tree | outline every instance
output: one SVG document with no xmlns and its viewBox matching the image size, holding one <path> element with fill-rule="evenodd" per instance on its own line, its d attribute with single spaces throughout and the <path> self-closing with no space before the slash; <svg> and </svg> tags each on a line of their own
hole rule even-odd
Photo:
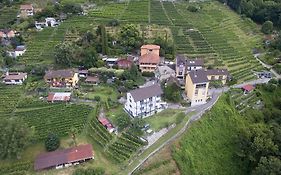
<svg viewBox="0 0 281 175">
<path fill-rule="evenodd" d="M 73 140 L 74 145 L 77 146 L 77 143 L 76 136 L 78 133 L 78 129 L 75 127 L 71 127 L 70 130 L 70 132 L 69 132 L 71 136 L 71 137 Z"/>
<path fill-rule="evenodd" d="M 116 120 L 118 128 L 118 130 L 122 131 L 123 130 L 130 125 L 131 125 L 131 121 L 130 117 L 126 114 L 121 114 L 123 115 L 118 115 Z"/>
<path fill-rule="evenodd" d="M 266 156 L 274 153 L 278 150 L 278 146 L 273 142 L 273 137 L 274 135 L 272 131 L 263 123 L 256 123 L 251 125 L 247 128 L 241 128 L 237 134 L 237 138 L 239 150 L 237 153 L 238 156 L 247 161 L 251 167 L 256 166 L 262 156 Z"/>
<path fill-rule="evenodd" d="M 55 59 L 55 62 L 60 65 L 63 65 L 67 67 L 70 67 L 72 63 L 73 58 L 72 51 L 73 53 L 72 47 L 73 49 L 73 45 L 69 42 L 65 42 L 61 44 L 60 44 L 55 47 L 54 55 Z"/>
<path fill-rule="evenodd" d="M 34 135 L 34 130 L 30 129 L 24 122 L 20 120 L 10 119 L 6 119 L 2 118 L 0 122 L 0 159 L 4 159 L 19 158 L 21 154 L 25 147 L 29 144 L 32 139 Z"/>
<path fill-rule="evenodd" d="M 102 50 L 102 54 L 106 55 L 109 54 L 108 49 L 108 39 L 106 30 L 104 25 L 100 25 L 101 35 Z"/>
<path fill-rule="evenodd" d="M 169 100 L 167 101 L 175 102 L 179 102 L 181 100 L 180 87 L 177 87 L 179 86 L 175 83 L 168 83 L 164 88 L 164 95 L 165 99 Z"/>
<path fill-rule="evenodd" d="M 271 34 L 273 29 L 273 23 L 271 21 L 267 21 L 263 23 L 261 30 L 264 34 Z"/>
<path fill-rule="evenodd" d="M 50 133 L 45 141 L 45 147 L 47 151 L 55 151 L 58 147 L 59 149 L 60 144 L 60 140 L 59 140 L 58 136 L 52 133 Z"/>
<path fill-rule="evenodd" d="M 276 157 L 270 156 L 268 157 L 261 157 L 260 161 L 259 161 L 258 165 L 254 170 L 252 174 L 255 175 L 277 175 L 281 173 L 281 160 L 278 158 Z"/>
<path fill-rule="evenodd" d="M 142 43 L 142 38 L 140 36 L 140 32 L 137 27 L 137 26 L 132 24 L 128 24 L 124 26 L 123 26 L 120 31 L 120 36 L 121 46 L 123 46 L 126 52 L 127 51 L 131 51 L 136 48 L 140 47 L 140 46 Z"/>
</svg>

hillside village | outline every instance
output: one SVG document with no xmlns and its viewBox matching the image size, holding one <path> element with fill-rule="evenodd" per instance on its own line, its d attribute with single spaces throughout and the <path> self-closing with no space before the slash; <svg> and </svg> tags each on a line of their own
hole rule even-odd
<svg viewBox="0 0 281 175">
<path fill-rule="evenodd" d="M 89 168 L 95 168 L 92 173 L 119 174 L 130 174 L 139 173 L 144 162 L 186 131 L 190 124 L 198 120 L 215 106 L 220 97 L 227 94 L 235 110 L 242 115 L 252 110 L 261 110 L 268 106 L 263 97 L 263 86 L 280 87 L 280 72 L 276 68 L 279 63 L 268 68 L 263 56 L 267 51 L 254 53 L 250 50 L 261 50 L 261 32 L 250 36 L 245 32 L 257 26 L 242 19 L 218 2 L 202 2 L 207 17 L 218 7 L 219 11 L 216 16 L 207 23 L 202 19 L 197 22 L 185 20 L 187 16 L 198 19 L 193 12 L 183 13 L 183 9 L 190 6 L 188 2 L 145 0 L 144 2 L 136 1 L 105 3 L 68 3 L 56 1 L 50 2 L 45 9 L 33 1 L 15 1 L 14 21 L 0 22 L 1 63 L 0 104 L 0 117 L 4 120 L 3 127 L 11 122 L 17 123 L 13 127 L 22 123 L 21 133 L 14 136 L 22 146 L 0 156 L 0 174 L 78 174 Z M 225 32 L 232 16 L 236 27 L 244 25 L 240 31 L 241 37 L 233 32 L 233 37 Z M 140 8 L 148 5 L 150 10 L 148 19 L 142 18 L 141 14 L 147 12 Z M 128 11 L 128 15 L 119 14 L 121 10 Z M 225 11 L 227 18 L 220 17 Z M 8 10 L 12 5 L 3 5 Z"/>
</svg>

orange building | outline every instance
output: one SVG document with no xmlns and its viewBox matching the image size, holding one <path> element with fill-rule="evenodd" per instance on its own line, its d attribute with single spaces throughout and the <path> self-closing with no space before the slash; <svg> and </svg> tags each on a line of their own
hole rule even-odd
<svg viewBox="0 0 281 175">
<path fill-rule="evenodd" d="M 139 67 L 142 73 L 143 72 L 154 72 L 158 65 L 159 65 L 160 61 L 160 55 L 159 57 L 160 51 L 160 46 L 156 45 L 143 45 L 141 48 L 141 56 L 139 60 Z"/>
</svg>

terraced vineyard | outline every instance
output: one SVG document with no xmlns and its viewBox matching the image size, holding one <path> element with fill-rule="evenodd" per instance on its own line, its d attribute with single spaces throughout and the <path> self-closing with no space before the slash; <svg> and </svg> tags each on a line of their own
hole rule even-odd
<svg viewBox="0 0 281 175">
<path fill-rule="evenodd" d="M 88 136 L 95 142 L 99 144 L 104 149 L 103 151 L 110 157 L 115 161 L 119 163 L 122 163 L 127 160 L 139 150 L 145 143 L 142 141 L 137 137 L 128 133 L 124 132 L 121 134 L 116 136 L 116 135 L 111 134 L 107 131 L 105 127 L 100 124 L 96 117 L 98 113 L 99 109 L 96 109 L 95 117 L 91 120 L 89 125 L 87 131 Z"/>
<path fill-rule="evenodd" d="M 34 109 L 33 108 L 29 109 L 30 108 L 22 109 L 21 111 L 15 112 L 15 116 L 22 119 L 27 122 L 28 125 L 35 127 L 36 134 L 39 139 L 44 139 L 50 132 L 58 135 L 59 136 L 66 136 L 70 130 L 71 127 L 76 127 L 80 132 L 84 127 L 91 109 L 91 107 L 83 105 L 76 105 L 61 104 L 57 105 L 51 105 L 47 107 L 38 108 Z"/>
<path fill-rule="evenodd" d="M 193 13 L 187 10 L 189 3 L 178 2 L 180 3 L 166 1 L 162 2 L 155 0 L 136 1 L 132 0 L 123 4 L 118 3 L 117 6 L 122 6 L 122 9 L 118 11 L 117 7 L 112 10 L 112 5 L 106 6 L 100 11 L 97 8 L 92 14 L 92 16 L 97 18 L 98 21 L 104 18 L 121 19 L 121 22 L 126 23 L 135 23 L 144 25 L 153 24 L 168 26 L 171 30 L 176 48 L 177 53 L 185 54 L 190 57 L 201 57 L 205 59 L 206 65 L 212 65 L 216 67 L 224 67 L 228 68 L 231 74 L 239 81 L 245 81 L 255 78 L 251 70 L 259 70 L 263 68 L 254 58 L 251 52 L 253 48 L 258 47 L 261 42 L 261 37 L 257 31 L 256 25 L 252 21 L 242 19 L 236 14 L 218 2 L 210 2 L 200 3 L 201 8 L 199 12 Z M 111 11 L 106 11 L 108 7 Z M 109 12 L 117 12 L 112 14 Z M 123 16 L 120 18 L 120 13 Z"/>
<path fill-rule="evenodd" d="M 19 101 L 20 96 L 21 92 L 21 87 L 8 86 L 0 85 L 0 118 L 8 116 L 11 114 L 17 105 L 17 104 Z"/>
<path fill-rule="evenodd" d="M 261 98 L 257 97 L 256 93 L 257 92 L 253 91 L 247 94 L 243 94 L 242 90 L 240 89 L 233 89 L 230 93 L 230 95 L 233 101 L 236 108 L 239 112 L 240 113 L 246 112 L 249 109 L 255 108 L 256 109 L 263 106 L 262 105 Z"/>
</svg>

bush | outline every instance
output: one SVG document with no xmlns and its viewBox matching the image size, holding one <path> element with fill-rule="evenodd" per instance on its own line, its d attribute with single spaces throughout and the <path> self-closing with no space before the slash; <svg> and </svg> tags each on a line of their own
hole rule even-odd
<svg viewBox="0 0 281 175">
<path fill-rule="evenodd" d="M 99 102 L 101 99 L 101 97 L 99 96 L 95 96 L 94 99 L 95 101 Z"/>
<path fill-rule="evenodd" d="M 117 19 L 112 19 L 114 20 L 109 21 L 108 25 L 111 26 L 119 26 L 120 23 L 119 22 Z"/>
<path fill-rule="evenodd" d="M 273 23 L 271 21 L 267 21 L 263 23 L 261 30 L 264 34 L 271 34 L 273 29 Z"/>
<path fill-rule="evenodd" d="M 59 140 L 58 136 L 52 133 L 50 133 L 47 138 L 45 142 L 45 147 L 47 151 L 55 151 L 58 147 L 59 149 L 60 144 L 60 140 Z"/>
<path fill-rule="evenodd" d="M 144 72 L 143 71 L 142 76 L 147 77 L 154 77 L 156 75 L 152 72 Z"/>
<path fill-rule="evenodd" d="M 191 5 L 187 7 L 187 10 L 191 12 L 198 12 L 199 10 L 199 8 L 194 6 L 191 6 Z"/>
</svg>

